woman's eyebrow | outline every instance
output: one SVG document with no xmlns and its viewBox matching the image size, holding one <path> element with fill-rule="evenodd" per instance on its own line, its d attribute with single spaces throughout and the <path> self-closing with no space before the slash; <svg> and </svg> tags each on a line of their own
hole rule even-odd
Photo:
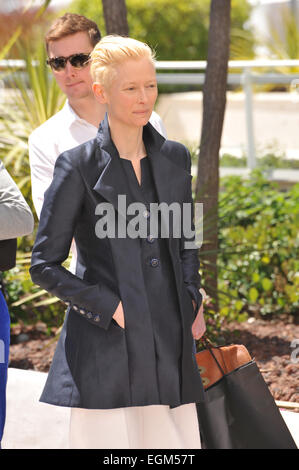
<svg viewBox="0 0 299 470">
<path fill-rule="evenodd" d="M 126 81 L 125 80 L 124 85 L 128 85 L 135 84 L 138 82 L 132 81 Z"/>
<path fill-rule="evenodd" d="M 127 85 L 137 84 L 139 82 L 137 81 L 126 81 L 123 83 L 125 87 Z M 153 78 L 146 80 L 145 83 L 156 82 L 156 78 L 153 77 Z"/>
</svg>

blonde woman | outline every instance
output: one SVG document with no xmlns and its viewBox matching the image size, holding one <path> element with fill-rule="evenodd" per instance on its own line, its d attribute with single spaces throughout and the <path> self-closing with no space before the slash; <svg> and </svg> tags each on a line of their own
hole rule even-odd
<svg viewBox="0 0 299 470">
<path fill-rule="evenodd" d="M 96 99 L 108 109 L 95 139 L 62 154 L 56 162 L 53 182 L 46 193 L 32 259 L 31 275 L 34 282 L 69 304 L 64 325 L 41 400 L 47 403 L 71 407 L 70 448 L 200 448 L 200 437 L 195 403 L 203 400 L 203 389 L 193 352 L 193 338 L 199 338 L 205 331 L 201 300 L 197 250 L 188 246 L 183 230 L 178 236 L 177 225 L 169 228 L 165 215 L 156 211 L 157 205 L 181 208 L 186 204 L 192 206 L 190 166 L 190 156 L 184 145 L 166 140 L 148 123 L 157 97 L 157 86 L 153 53 L 147 45 L 130 38 L 106 36 L 95 47 L 91 55 L 91 73 L 94 81 L 93 89 Z M 76 274 L 71 274 L 61 265 L 68 255 L 73 236 L 78 250 Z"/>
</svg>

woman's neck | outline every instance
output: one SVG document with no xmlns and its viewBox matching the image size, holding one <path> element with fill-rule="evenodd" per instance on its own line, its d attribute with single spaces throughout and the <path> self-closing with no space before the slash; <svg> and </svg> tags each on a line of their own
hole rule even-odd
<svg viewBox="0 0 299 470">
<path fill-rule="evenodd" d="M 118 151 L 120 157 L 126 159 L 133 161 L 138 161 L 146 155 L 146 150 L 142 139 L 143 133 L 143 126 L 139 127 L 132 127 L 126 126 L 121 123 L 118 123 L 111 121 L 108 116 L 111 137 Z"/>
</svg>

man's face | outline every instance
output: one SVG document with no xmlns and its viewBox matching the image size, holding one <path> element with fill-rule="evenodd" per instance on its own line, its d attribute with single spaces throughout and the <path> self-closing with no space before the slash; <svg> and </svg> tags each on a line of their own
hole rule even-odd
<svg viewBox="0 0 299 470">
<path fill-rule="evenodd" d="M 52 70 L 54 76 L 60 88 L 66 95 L 70 102 L 85 98 L 89 96 L 93 96 L 92 87 L 92 80 L 90 74 L 90 64 L 79 69 L 72 66 L 68 60 L 66 66 L 63 70 L 58 71 Z M 78 54 L 82 53 L 89 54 L 93 49 L 88 34 L 84 32 L 79 32 L 65 37 L 56 41 L 51 41 L 48 46 L 49 58 L 60 57 L 68 57 L 74 54 Z"/>
</svg>

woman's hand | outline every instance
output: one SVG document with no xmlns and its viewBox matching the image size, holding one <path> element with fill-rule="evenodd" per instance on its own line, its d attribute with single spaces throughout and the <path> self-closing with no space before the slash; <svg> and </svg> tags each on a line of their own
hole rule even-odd
<svg viewBox="0 0 299 470">
<path fill-rule="evenodd" d="M 201 288 L 201 292 L 203 295 L 203 300 L 196 317 L 192 325 L 192 330 L 193 338 L 196 340 L 200 339 L 204 334 L 206 330 L 206 324 L 204 319 L 203 310 L 203 306 L 206 295 L 205 291 Z M 196 303 L 193 299 L 192 302 L 194 306 L 194 308 L 196 307 Z"/>
<path fill-rule="evenodd" d="M 116 321 L 121 328 L 124 328 L 125 326 L 124 313 L 122 303 L 121 301 L 118 305 L 117 309 L 116 309 L 114 314 L 112 318 Z"/>
</svg>

